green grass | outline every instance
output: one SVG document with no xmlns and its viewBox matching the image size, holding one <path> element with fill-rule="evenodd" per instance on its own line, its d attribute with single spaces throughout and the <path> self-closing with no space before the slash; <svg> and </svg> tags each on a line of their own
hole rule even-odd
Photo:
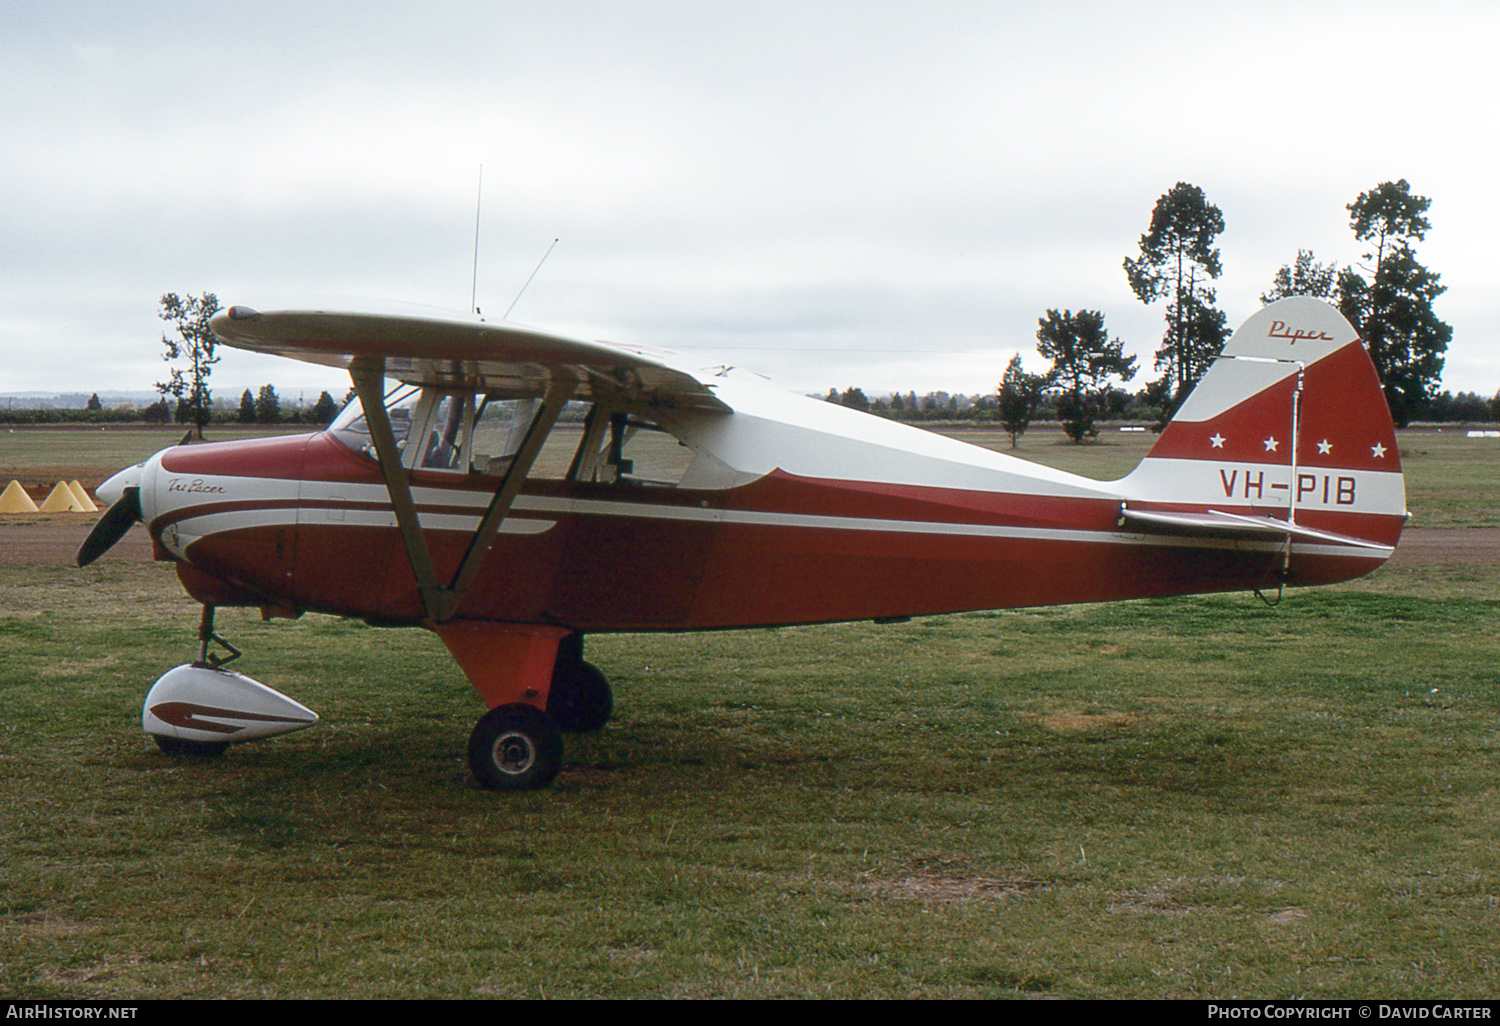
<svg viewBox="0 0 1500 1026">
<path fill-rule="evenodd" d="M 139 705 L 152 679 L 190 656 L 198 612 L 166 565 L 103 560 L 89 568 L 0 566 L 0 992 L 15 998 L 336 997 L 1493 997 L 1500 985 L 1492 934 L 1500 911 L 1500 568 L 1467 566 L 1389 567 L 1342 588 L 1291 593 L 1273 610 L 1251 596 L 1216 596 L 767 631 L 590 638 L 589 653 L 614 679 L 617 719 L 598 735 L 569 738 L 565 768 L 550 791 L 501 797 L 474 787 L 462 753 L 481 704 L 433 636 L 318 617 L 263 623 L 250 611 L 221 610 L 218 628 L 247 653 L 235 666 L 320 711 L 319 726 L 201 762 L 161 756 L 139 730 Z M 1494 508 L 1500 488 L 1468 439 L 1402 436 L 1416 509 L 1460 523 Z"/>
<path fill-rule="evenodd" d="M 104 562 L 88 569 L 0 570 L 0 681 L 1 991 L 22 997 L 337 996 L 673 996 L 1444 997 L 1493 995 L 1500 980 L 1491 938 L 1500 900 L 1497 573 L 1356 586 L 1291 595 L 1275 610 L 1242 595 L 945 617 L 883 627 L 866 624 L 702 635 L 594 637 L 589 653 L 615 681 L 618 718 L 598 736 L 570 739 L 566 767 L 550 791 L 501 797 L 473 787 L 462 750 L 480 703 L 432 637 L 315 617 L 265 624 L 246 612 L 221 611 L 220 628 L 248 653 L 238 666 L 321 711 L 319 727 L 201 762 L 160 756 L 138 730 L 139 702 L 151 679 L 188 656 L 197 613 L 164 566 Z"/>
</svg>

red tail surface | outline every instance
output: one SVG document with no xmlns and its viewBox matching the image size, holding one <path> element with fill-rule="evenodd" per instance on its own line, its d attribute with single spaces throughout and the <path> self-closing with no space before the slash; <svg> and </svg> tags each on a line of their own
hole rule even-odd
<svg viewBox="0 0 1500 1026">
<path fill-rule="evenodd" d="M 1356 574 L 1329 570 L 1329 559 L 1345 563 L 1352 555 L 1369 570 L 1369 559 L 1384 559 L 1397 542 L 1406 517 L 1404 486 L 1394 429 L 1375 369 L 1356 332 L 1332 305 L 1307 297 L 1292 297 L 1270 305 L 1248 320 L 1233 336 L 1137 470 L 1123 482 L 1130 497 L 1125 519 L 1160 530 L 1225 534 L 1278 532 L 1289 538 L 1288 577 L 1296 583 L 1322 583 Z"/>
</svg>

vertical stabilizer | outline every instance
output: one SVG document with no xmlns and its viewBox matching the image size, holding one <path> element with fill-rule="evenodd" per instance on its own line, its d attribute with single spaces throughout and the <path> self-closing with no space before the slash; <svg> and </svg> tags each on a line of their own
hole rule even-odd
<svg viewBox="0 0 1500 1026">
<path fill-rule="evenodd" d="M 1309 297 L 1291 297 L 1264 307 L 1235 333 L 1135 472 L 1122 482 L 1130 511 L 1186 514 L 1178 522 L 1224 514 L 1297 527 L 1283 532 L 1292 539 L 1314 537 L 1321 532 L 1388 551 L 1395 545 L 1406 517 L 1404 487 L 1393 425 L 1375 368 L 1356 332 L 1333 306 Z"/>
</svg>

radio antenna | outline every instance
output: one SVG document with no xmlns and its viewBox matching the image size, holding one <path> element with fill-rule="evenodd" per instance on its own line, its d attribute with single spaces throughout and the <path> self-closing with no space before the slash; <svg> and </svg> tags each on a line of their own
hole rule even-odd
<svg viewBox="0 0 1500 1026">
<path fill-rule="evenodd" d="M 505 320 L 518 302 L 524 292 L 541 268 L 543 264 L 558 243 L 559 239 L 555 238 L 547 250 L 510 305 L 500 319 Z"/>
<path fill-rule="evenodd" d="M 477 266 L 479 246 L 480 220 L 480 210 L 482 195 L 482 173 L 483 167 L 482 162 L 479 166 L 476 200 L 476 216 L 473 265 L 473 275 L 471 285 L 471 310 L 478 315 L 479 311 L 477 305 Z"/>
</svg>

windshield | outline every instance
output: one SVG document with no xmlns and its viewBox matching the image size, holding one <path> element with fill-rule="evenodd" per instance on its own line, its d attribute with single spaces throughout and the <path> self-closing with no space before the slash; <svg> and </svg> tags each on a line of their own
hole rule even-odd
<svg viewBox="0 0 1500 1026">
<path fill-rule="evenodd" d="M 329 426 L 328 431 L 346 446 L 373 459 L 377 457 L 360 399 L 356 397 L 349 402 Z M 386 394 L 386 405 L 398 449 L 404 449 L 410 429 L 412 409 L 420 393 L 415 387 L 398 384 Z"/>
</svg>

